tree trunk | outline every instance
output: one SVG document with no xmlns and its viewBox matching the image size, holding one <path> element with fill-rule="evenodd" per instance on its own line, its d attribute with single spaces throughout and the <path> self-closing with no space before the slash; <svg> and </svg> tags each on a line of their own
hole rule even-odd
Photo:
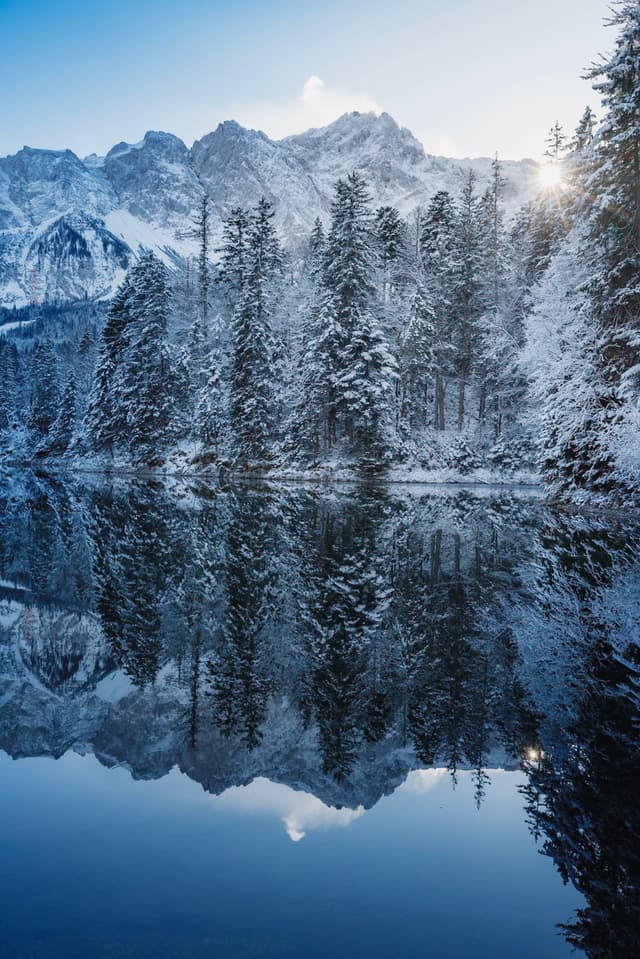
<svg viewBox="0 0 640 959">
<path fill-rule="evenodd" d="M 458 402 L 458 423 L 457 421 L 458 431 L 462 431 L 464 422 L 465 406 L 465 398 L 466 378 L 465 371 L 463 368 L 460 374 Z"/>
<path fill-rule="evenodd" d="M 445 394 L 444 381 L 440 372 L 436 372 L 435 395 L 434 422 L 434 428 L 439 431 L 444 431 L 445 427 L 445 417 L 444 400 Z"/>
</svg>

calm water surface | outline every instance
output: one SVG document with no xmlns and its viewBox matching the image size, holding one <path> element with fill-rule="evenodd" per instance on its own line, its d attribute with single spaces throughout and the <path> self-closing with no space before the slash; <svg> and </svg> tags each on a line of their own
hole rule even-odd
<svg viewBox="0 0 640 959">
<path fill-rule="evenodd" d="M 572 955 L 626 959 L 640 955 L 640 628 L 640 531 L 627 518 L 563 515 L 526 496 L 371 489 L 332 491 L 272 488 L 161 487 L 149 484 L 80 485 L 17 473 L 0 494 L 0 956 L 12 959 L 263 957 L 550 959 Z"/>
</svg>

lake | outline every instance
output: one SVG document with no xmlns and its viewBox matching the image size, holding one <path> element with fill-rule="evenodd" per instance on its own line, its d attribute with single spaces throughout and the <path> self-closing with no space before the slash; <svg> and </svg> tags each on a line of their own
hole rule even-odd
<svg viewBox="0 0 640 959">
<path fill-rule="evenodd" d="M 555 511 L 531 491 L 410 487 L 211 486 L 195 481 L 78 480 L 16 471 L 0 490 L 0 954 L 13 959 L 262 957 L 552 959 L 573 955 L 626 959 L 640 955 L 640 528 L 631 517 Z"/>
</svg>

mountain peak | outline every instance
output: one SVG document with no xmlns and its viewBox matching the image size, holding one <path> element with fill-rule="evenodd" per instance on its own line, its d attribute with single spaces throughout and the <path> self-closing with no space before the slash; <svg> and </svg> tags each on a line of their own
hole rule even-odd
<svg viewBox="0 0 640 959">
<path fill-rule="evenodd" d="M 282 239 L 293 247 L 310 232 L 316 216 L 328 219 L 335 183 L 355 169 L 363 174 L 375 204 L 395 206 L 406 216 L 443 188 L 457 196 L 471 167 L 478 174 L 478 191 L 484 188 L 492 171 L 489 160 L 457 161 L 426 156 L 420 142 L 388 113 L 350 111 L 325 126 L 276 141 L 231 119 L 222 122 L 188 149 L 182 140 L 170 133 L 150 129 L 138 143 L 117 142 L 104 158 L 93 155 L 82 161 L 71 151 L 54 151 L 26 147 L 12 158 L 0 159 L 0 230 L 14 230 L 0 281 L 0 303 L 14 304 L 21 289 L 21 302 L 26 301 L 25 264 L 32 263 L 33 228 L 46 229 L 48 224 L 70 214 L 84 213 L 102 224 L 90 228 L 95 280 L 87 295 L 104 295 L 116 281 L 121 269 L 117 255 L 100 253 L 99 242 L 112 251 L 114 235 L 133 251 L 141 246 L 169 250 L 180 256 L 187 250 L 181 236 L 205 190 L 211 199 L 216 231 L 220 232 L 222 219 L 234 206 L 253 206 L 263 196 L 273 202 Z M 51 271 L 51 296 L 75 298 L 87 275 L 86 264 L 72 257 Z M 519 207 L 532 194 L 536 168 L 514 162 L 503 167 L 509 186 L 504 198 L 511 208 Z M 49 237 L 50 256 L 59 238 L 59 232 Z"/>
</svg>

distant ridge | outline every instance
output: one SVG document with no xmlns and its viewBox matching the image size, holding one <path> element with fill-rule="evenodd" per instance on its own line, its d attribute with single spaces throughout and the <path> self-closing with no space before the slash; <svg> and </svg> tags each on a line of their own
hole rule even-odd
<svg viewBox="0 0 640 959">
<path fill-rule="evenodd" d="M 118 143 L 103 157 L 92 155 L 82 160 L 69 150 L 55 151 L 25 147 L 14 155 L 0 159 L 0 307 L 27 306 L 37 289 L 38 301 L 61 302 L 110 298 L 129 264 L 142 248 L 152 248 L 169 261 L 191 253 L 190 241 L 184 239 L 185 227 L 205 190 L 210 197 L 218 231 L 223 217 L 233 206 L 254 204 L 263 194 L 275 204 L 277 223 L 285 245 L 294 246 L 308 233 L 317 215 L 327 220 L 334 181 L 356 168 L 364 173 L 376 203 L 397 206 L 405 216 L 442 188 L 458 194 L 466 171 L 474 168 L 482 191 L 490 172 L 491 159 L 455 160 L 427 155 L 420 143 L 408 129 L 400 127 L 389 114 L 347 113 L 327 126 L 277 140 L 228 119 L 189 147 L 173 134 L 150 130 L 138 144 Z M 505 161 L 506 202 L 513 211 L 534 195 L 536 164 L 532 160 Z"/>
</svg>

